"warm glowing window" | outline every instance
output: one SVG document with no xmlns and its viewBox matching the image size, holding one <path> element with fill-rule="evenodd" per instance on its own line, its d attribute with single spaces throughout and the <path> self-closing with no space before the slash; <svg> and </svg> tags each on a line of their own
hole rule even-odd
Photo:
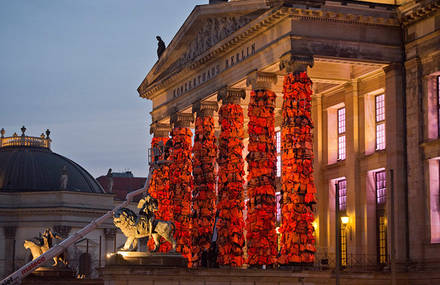
<svg viewBox="0 0 440 285">
<path fill-rule="evenodd" d="M 344 179 L 345 180 L 340 180 L 337 182 L 338 186 L 339 205 L 339 210 L 341 211 L 345 211 L 347 206 L 347 193 L 346 184 L 346 180 Z"/>
<path fill-rule="evenodd" d="M 346 157 L 346 138 L 345 134 L 346 130 L 346 124 L 345 107 L 337 110 L 337 117 L 338 127 L 337 125 L 338 133 L 338 160 L 344 160 Z"/>
<path fill-rule="evenodd" d="M 377 204 L 380 205 L 385 204 L 386 202 L 386 172 L 384 171 L 379 171 L 381 172 L 376 172 L 375 178 L 376 182 L 376 194 Z"/>
<path fill-rule="evenodd" d="M 376 150 L 381 150 L 385 149 L 385 103 L 384 94 L 379 95 L 375 96 L 375 110 L 376 130 Z"/>
<path fill-rule="evenodd" d="M 278 192 L 276 194 L 276 221 L 280 223 L 281 221 L 281 194 L 282 193 Z"/>
<path fill-rule="evenodd" d="M 437 108 L 437 112 L 438 120 L 437 118 L 438 130 L 438 136 L 440 139 L 440 76 L 438 76 L 437 79 Z"/>
<path fill-rule="evenodd" d="M 282 170 L 281 169 L 282 164 L 281 163 L 281 131 L 277 131 L 279 132 L 276 132 L 276 150 L 277 154 L 276 169 L 276 173 L 277 177 L 281 177 Z"/>
<path fill-rule="evenodd" d="M 347 265 L 347 232 L 346 227 L 345 225 L 341 225 L 340 232 L 341 233 L 340 246 L 341 266 L 346 267 Z"/>
<path fill-rule="evenodd" d="M 387 262 L 387 234 L 386 217 L 381 215 L 378 219 L 378 260 L 379 264 L 386 264 Z"/>
</svg>

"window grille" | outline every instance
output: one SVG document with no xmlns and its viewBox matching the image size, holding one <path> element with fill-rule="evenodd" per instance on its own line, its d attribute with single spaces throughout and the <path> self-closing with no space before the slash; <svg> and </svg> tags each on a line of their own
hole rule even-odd
<svg viewBox="0 0 440 285">
<path fill-rule="evenodd" d="M 345 180 L 340 180 L 336 183 L 338 183 L 339 199 L 339 211 L 345 211 L 347 206 L 347 197 L 346 184 L 346 180 L 344 179 Z"/>
</svg>

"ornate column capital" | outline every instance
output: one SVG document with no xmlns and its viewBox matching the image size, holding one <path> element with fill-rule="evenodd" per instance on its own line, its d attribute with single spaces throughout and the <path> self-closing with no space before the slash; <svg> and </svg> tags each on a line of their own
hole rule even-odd
<svg viewBox="0 0 440 285">
<path fill-rule="evenodd" d="M 16 233 L 17 227 L 15 226 L 7 226 L 3 227 L 5 239 L 15 239 L 16 235 Z"/>
<path fill-rule="evenodd" d="M 104 235 L 106 239 L 115 239 L 116 237 L 117 230 L 113 228 L 104 228 Z"/>
<path fill-rule="evenodd" d="M 240 104 L 240 99 L 244 99 L 246 97 L 246 93 L 245 90 L 241 89 L 224 87 L 218 91 L 217 100 L 218 101 L 222 101 L 223 104 Z"/>
<path fill-rule="evenodd" d="M 197 116 L 200 117 L 213 117 L 214 113 L 218 111 L 218 102 L 208 101 L 201 102 L 203 101 L 198 101 L 194 103 L 193 102 L 192 111 L 193 113 L 197 113 Z"/>
<path fill-rule="evenodd" d="M 194 117 L 192 113 L 185 113 L 179 112 L 175 112 L 171 115 L 171 119 L 170 122 L 173 128 L 177 127 L 188 128 L 189 128 L 194 121 Z"/>
<path fill-rule="evenodd" d="M 63 238 L 67 238 L 70 232 L 72 227 L 71 226 L 61 225 L 55 225 L 54 227 L 53 225 L 53 230 L 57 233 Z"/>
<path fill-rule="evenodd" d="M 156 123 L 152 123 L 150 126 L 150 134 L 153 134 L 155 138 L 156 137 L 165 137 L 165 138 L 169 137 L 170 127 L 168 124 Z"/>
<path fill-rule="evenodd" d="M 288 52 L 281 56 L 280 61 L 280 70 L 285 70 L 289 73 L 296 73 L 303 72 L 307 71 L 307 66 L 313 67 L 314 63 L 314 59 L 312 55 L 296 55 L 291 52 Z"/>
<path fill-rule="evenodd" d="M 277 81 L 277 76 L 275 73 L 271 73 L 256 71 L 252 71 L 254 72 L 249 73 L 247 77 L 246 84 L 247 86 L 251 86 L 253 90 L 271 90 L 272 85 L 275 85 Z"/>
</svg>

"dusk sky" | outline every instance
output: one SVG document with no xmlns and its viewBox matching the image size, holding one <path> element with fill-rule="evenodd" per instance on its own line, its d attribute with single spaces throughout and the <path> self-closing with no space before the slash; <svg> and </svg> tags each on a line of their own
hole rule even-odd
<svg viewBox="0 0 440 285">
<path fill-rule="evenodd" d="M 0 128 L 5 128 L 7 137 L 20 130 L 22 125 L 27 126 L 27 135 L 38 136 L 47 128 L 51 129 L 52 150 L 73 160 L 83 166 L 95 177 L 106 174 L 109 167 L 116 171 L 131 170 L 135 176 L 147 176 L 147 147 L 150 143 L 149 129 L 151 105 L 150 101 L 139 97 L 136 89 L 157 59 L 156 51 L 157 47 L 156 35 L 161 35 L 167 46 L 196 4 L 206 4 L 208 0 L 163 0 L 159 1 L 143 0 L 30 0 L 24 1 L 0 0 Z"/>
</svg>

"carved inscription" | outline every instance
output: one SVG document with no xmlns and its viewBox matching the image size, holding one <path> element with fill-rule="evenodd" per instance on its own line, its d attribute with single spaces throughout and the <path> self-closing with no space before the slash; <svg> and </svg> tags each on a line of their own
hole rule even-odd
<svg viewBox="0 0 440 285">
<path fill-rule="evenodd" d="M 256 51 L 255 47 L 255 43 L 244 47 L 237 52 L 229 56 L 220 64 L 215 64 L 201 72 L 191 79 L 183 83 L 172 91 L 174 99 L 206 82 L 212 79 L 222 72 L 243 61 L 250 56 L 254 55 Z"/>
</svg>

